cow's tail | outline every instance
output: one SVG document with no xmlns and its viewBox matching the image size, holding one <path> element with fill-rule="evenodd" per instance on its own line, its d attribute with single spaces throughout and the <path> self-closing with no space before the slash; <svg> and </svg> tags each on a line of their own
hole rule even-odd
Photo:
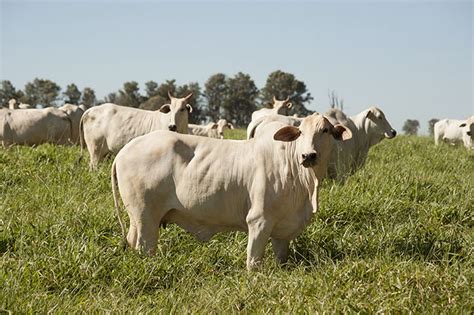
<svg viewBox="0 0 474 315">
<path fill-rule="evenodd" d="M 77 158 L 77 163 L 79 163 L 82 161 L 83 157 L 83 151 L 85 147 L 84 139 L 83 124 L 84 119 L 87 114 L 87 112 L 85 112 L 81 117 L 79 127 L 79 137 L 80 151 L 80 155 L 78 159 Z"/>
<path fill-rule="evenodd" d="M 111 172 L 111 183 L 114 202 L 114 205 L 117 217 L 121 228 L 122 236 L 122 244 L 124 249 L 126 248 L 127 244 L 124 225 L 120 215 L 120 210 L 118 197 L 117 182 L 116 165 L 115 160 L 113 161 Z"/>
</svg>

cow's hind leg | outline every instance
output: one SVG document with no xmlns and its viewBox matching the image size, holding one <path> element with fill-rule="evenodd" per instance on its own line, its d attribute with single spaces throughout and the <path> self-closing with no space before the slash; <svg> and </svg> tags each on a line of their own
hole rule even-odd
<svg viewBox="0 0 474 315">
<path fill-rule="evenodd" d="M 288 259 L 289 249 L 289 240 L 271 238 L 272 245 L 273 251 L 275 255 L 275 257 L 278 263 L 282 264 L 286 263 Z"/>
<path fill-rule="evenodd" d="M 130 217 L 130 225 L 129 230 L 127 236 L 127 242 L 132 249 L 137 249 L 137 241 L 138 235 L 136 224 L 132 217 Z"/>
<path fill-rule="evenodd" d="M 160 224 L 161 220 L 165 213 L 161 213 L 158 211 L 154 211 L 154 209 L 145 209 L 137 219 L 136 217 L 136 230 L 137 232 L 136 247 L 140 252 L 151 256 L 155 254 L 158 240 Z"/>
</svg>

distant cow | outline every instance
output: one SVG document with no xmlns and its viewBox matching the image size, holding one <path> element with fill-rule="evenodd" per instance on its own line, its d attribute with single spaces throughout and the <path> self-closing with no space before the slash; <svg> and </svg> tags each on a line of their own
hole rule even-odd
<svg viewBox="0 0 474 315">
<path fill-rule="evenodd" d="M 219 119 L 216 123 L 212 122 L 205 126 L 193 124 L 188 124 L 188 133 L 194 135 L 203 136 L 213 138 L 217 138 L 224 139 L 224 133 L 225 129 L 233 129 L 233 125 L 224 119 Z"/>
<path fill-rule="evenodd" d="M 303 118 L 285 116 L 283 115 L 273 114 L 269 115 L 263 116 L 251 121 L 247 128 L 247 139 L 252 139 L 250 138 L 258 137 L 259 131 L 267 124 L 276 121 L 280 122 L 284 124 L 293 126 L 297 127 L 302 123 Z"/>
<path fill-rule="evenodd" d="M 331 178 L 343 179 L 364 165 L 370 148 L 385 138 L 390 139 L 396 137 L 396 132 L 387 120 L 382 110 L 376 107 L 372 107 L 354 116 L 348 117 L 339 109 L 331 109 L 325 115 L 331 123 L 336 124 L 338 123 L 350 129 L 352 133 L 352 139 L 348 141 L 340 142 L 335 143 L 328 168 L 328 176 Z"/>
<path fill-rule="evenodd" d="M 435 144 L 438 145 L 440 140 L 452 144 L 463 143 L 464 146 L 469 149 L 474 149 L 474 115 L 465 120 L 444 119 L 435 123 L 434 128 L 434 136 Z"/>
<path fill-rule="evenodd" d="M 266 125 L 265 131 L 259 139 L 229 141 L 158 131 L 134 139 L 117 154 L 113 164 L 111 178 L 116 209 L 124 237 L 125 232 L 118 208 L 117 186 L 130 218 L 130 228 L 126 240 L 131 247 L 151 255 L 155 253 L 160 224 L 176 223 L 202 241 L 209 240 L 215 233 L 236 230 L 248 232 L 247 269 L 253 269 L 261 260 L 267 243 L 270 237 L 278 262 L 285 262 L 288 256 L 289 242 L 302 232 L 318 209 L 318 188 L 325 173 L 333 138 L 343 140 L 350 139 L 350 131 L 341 125 L 333 125 L 321 115 L 314 114 L 304 119 L 299 128 L 276 122 Z"/>
<path fill-rule="evenodd" d="M 263 108 L 259 110 L 253 112 L 251 117 L 252 121 L 257 119 L 263 116 L 270 115 L 287 115 L 289 110 L 292 106 L 292 102 L 289 102 L 289 98 L 288 96 L 285 100 L 279 101 L 281 100 L 277 100 L 275 96 L 273 96 L 273 108 Z"/>
<path fill-rule="evenodd" d="M 64 144 L 70 144 L 69 140 L 71 136 L 72 124 L 71 120 L 65 112 L 55 108 L 47 108 L 43 109 L 6 110 L 0 111 L 0 139 L 4 147 L 8 147 L 13 144 L 33 145 L 37 145 L 45 143 Z"/>
<path fill-rule="evenodd" d="M 168 94 L 172 103 L 163 105 L 159 110 L 151 111 L 121 106 L 109 103 L 94 107 L 87 110 L 82 117 L 80 125 L 81 147 L 83 148 L 85 143 L 90 155 L 90 168 L 95 169 L 99 162 L 103 160 L 105 156 L 111 153 L 117 153 L 123 146 L 136 137 L 143 135 L 155 130 L 167 130 L 187 134 L 188 130 L 188 113 L 192 112 L 192 107 L 187 103 L 192 93 L 183 98 L 175 98 L 169 92 Z"/>
<path fill-rule="evenodd" d="M 9 105 L 9 107 L 8 108 L 12 110 L 17 109 L 29 109 L 33 108 L 30 104 L 19 103 L 19 105 L 15 99 L 10 99 L 8 103 Z"/>
</svg>

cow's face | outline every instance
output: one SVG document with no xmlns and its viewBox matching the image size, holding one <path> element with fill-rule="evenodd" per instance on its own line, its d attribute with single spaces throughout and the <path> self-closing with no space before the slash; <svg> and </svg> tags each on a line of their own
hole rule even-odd
<svg viewBox="0 0 474 315">
<path fill-rule="evenodd" d="M 397 133 L 395 131 L 387 120 L 383 112 L 379 108 L 375 107 L 371 107 L 371 108 L 367 110 L 366 116 L 367 120 L 366 124 L 368 124 L 367 128 L 373 136 L 380 136 L 380 140 L 384 137 L 391 139 L 395 137 Z"/>
<path fill-rule="evenodd" d="M 331 152 L 332 144 L 332 138 L 339 140 L 349 140 L 352 136 L 351 130 L 339 124 L 333 126 L 326 118 L 316 113 L 303 119 L 300 127 L 286 126 L 278 130 L 274 135 L 274 139 L 280 141 L 295 141 L 298 163 L 307 168 L 314 167 L 322 163 L 327 163 Z"/>
<path fill-rule="evenodd" d="M 468 148 L 474 148 L 474 116 L 472 116 L 459 126 L 461 129 L 463 142 L 465 147 Z"/>
<path fill-rule="evenodd" d="M 168 127 L 169 131 L 175 131 L 181 133 L 187 133 L 188 121 L 188 114 L 192 112 L 192 108 L 188 101 L 191 97 L 192 93 L 187 96 L 183 98 L 176 98 L 172 96 L 170 92 L 167 93 L 172 103 L 163 105 L 159 110 L 162 112 L 167 114 L 169 118 Z"/>
<path fill-rule="evenodd" d="M 218 122 L 213 125 L 213 129 L 217 129 L 217 132 L 220 138 L 223 139 L 224 137 L 224 131 L 227 129 L 233 129 L 233 125 L 230 123 L 229 123 L 224 119 L 219 119 Z"/>
<path fill-rule="evenodd" d="M 289 102 L 289 97 L 288 97 L 284 100 L 277 100 L 275 96 L 273 98 L 273 108 L 276 109 L 277 113 L 281 115 L 287 115 L 289 110 L 292 106 L 292 104 L 293 103 Z"/>
</svg>

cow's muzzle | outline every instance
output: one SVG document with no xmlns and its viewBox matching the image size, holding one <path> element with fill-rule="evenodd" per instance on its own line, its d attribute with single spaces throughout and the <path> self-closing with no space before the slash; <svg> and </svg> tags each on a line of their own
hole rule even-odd
<svg viewBox="0 0 474 315">
<path fill-rule="evenodd" d="M 169 124 L 168 129 L 171 131 L 177 131 L 177 126 L 174 124 L 170 125 Z"/>
<path fill-rule="evenodd" d="M 315 165 L 317 161 L 317 153 L 315 152 L 311 152 L 313 153 L 308 153 L 302 154 L 302 160 L 301 164 L 306 168 L 311 167 Z"/>
<path fill-rule="evenodd" d="M 385 136 L 389 139 L 394 138 L 397 134 L 396 130 L 392 129 L 391 131 L 386 133 Z"/>
</svg>

